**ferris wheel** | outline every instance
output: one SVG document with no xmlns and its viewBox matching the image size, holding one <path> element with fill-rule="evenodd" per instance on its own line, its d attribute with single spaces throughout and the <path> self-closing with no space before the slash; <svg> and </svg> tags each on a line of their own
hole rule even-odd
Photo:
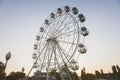
<svg viewBox="0 0 120 80">
<path fill-rule="evenodd" d="M 51 70 L 55 70 L 59 72 L 63 71 L 62 70 L 63 65 L 69 65 L 70 63 L 76 56 L 79 57 L 79 54 L 82 53 L 86 53 L 87 50 L 85 45 L 84 44 L 84 39 L 89 33 L 88 29 L 84 26 L 84 23 L 86 19 L 83 14 L 79 14 L 79 10 L 75 7 L 72 7 L 66 6 L 57 9 L 51 13 L 50 14 L 44 21 L 44 22 L 41 26 L 36 36 L 36 39 L 34 44 L 33 59 L 34 60 L 33 67 L 31 68 L 35 68 L 38 71 L 42 73 L 46 73 L 47 80 L 49 79 L 49 73 Z M 62 80 L 64 80 L 63 77 Z"/>
</svg>

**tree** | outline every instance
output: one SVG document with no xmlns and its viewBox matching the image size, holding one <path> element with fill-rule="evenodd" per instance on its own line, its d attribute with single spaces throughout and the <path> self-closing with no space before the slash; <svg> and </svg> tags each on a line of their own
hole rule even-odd
<svg viewBox="0 0 120 80">
<path fill-rule="evenodd" d="M 5 67 L 5 66 L 0 60 L 0 80 L 4 80 L 5 76 L 6 75 L 4 71 Z"/>
<path fill-rule="evenodd" d="M 57 79 L 57 80 L 61 80 L 60 77 L 59 72 L 57 72 L 54 68 L 53 71 L 52 69 L 50 73 L 49 71 L 49 76 L 51 76 Z"/>
<path fill-rule="evenodd" d="M 73 76 L 72 73 L 68 67 L 67 63 L 66 65 L 65 63 L 62 68 L 62 75 L 64 75 L 64 78 L 70 80 L 70 77 L 72 80 Z"/>
<path fill-rule="evenodd" d="M 117 70 L 115 66 L 114 65 L 112 66 L 113 76 L 115 78 L 117 78 Z"/>
<path fill-rule="evenodd" d="M 101 68 L 101 78 L 104 79 L 105 79 L 105 76 L 103 70 Z"/>
<path fill-rule="evenodd" d="M 73 80 L 79 80 L 79 77 L 76 72 L 73 72 Z"/>
<path fill-rule="evenodd" d="M 116 66 L 117 72 L 120 73 L 120 68 L 117 64 Z"/>
<path fill-rule="evenodd" d="M 19 72 L 11 72 L 6 78 L 6 80 L 16 80 L 20 79 L 25 78 L 25 73 Z"/>
<path fill-rule="evenodd" d="M 81 71 L 81 80 L 86 80 L 86 74 L 85 69 L 84 67 Z"/>
<path fill-rule="evenodd" d="M 101 68 L 101 74 L 104 74 L 103 70 Z"/>
<path fill-rule="evenodd" d="M 116 66 L 117 72 L 117 76 L 119 80 L 120 80 L 120 68 L 117 64 Z"/>
<path fill-rule="evenodd" d="M 96 78 L 99 79 L 101 78 L 101 76 L 100 72 L 96 70 L 95 73 Z"/>
<path fill-rule="evenodd" d="M 95 75 L 88 73 L 86 75 L 86 80 L 95 80 Z"/>
<path fill-rule="evenodd" d="M 113 64 L 112 69 L 113 73 L 116 74 L 117 72 L 117 70 L 115 66 Z"/>
</svg>

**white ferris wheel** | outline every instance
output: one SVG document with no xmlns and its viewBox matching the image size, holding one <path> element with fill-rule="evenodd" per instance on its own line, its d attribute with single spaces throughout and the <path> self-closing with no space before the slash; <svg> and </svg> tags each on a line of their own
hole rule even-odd
<svg viewBox="0 0 120 80">
<path fill-rule="evenodd" d="M 75 7 L 74 7 L 64 6 L 66 7 L 59 8 L 54 11 L 45 19 L 43 24 L 41 26 L 37 34 L 36 39 L 34 44 L 33 59 L 34 61 L 33 66 L 31 70 L 34 68 L 41 73 L 45 73 L 46 77 L 46 80 L 49 80 L 49 73 L 51 70 L 55 70 L 61 74 L 66 71 L 62 71 L 63 66 L 68 65 L 72 62 L 77 58 L 78 58 L 80 53 L 86 53 L 87 50 L 85 45 L 84 44 L 85 37 L 89 34 L 89 33 L 88 29 L 84 26 L 84 23 L 86 19 L 82 13 L 79 14 L 79 10 Z M 70 77 L 69 74 L 67 71 L 66 74 Z M 64 80 L 65 79 L 61 76 L 62 78 L 60 79 Z"/>
</svg>

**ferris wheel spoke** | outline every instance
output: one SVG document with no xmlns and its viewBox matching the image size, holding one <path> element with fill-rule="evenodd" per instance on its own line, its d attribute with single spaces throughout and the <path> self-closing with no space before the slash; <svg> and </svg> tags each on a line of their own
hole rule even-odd
<svg viewBox="0 0 120 80">
<path fill-rule="evenodd" d="M 42 34 L 42 38 L 44 35 L 49 35 L 51 31 L 53 26 L 47 26 L 43 32 Z M 54 20 L 53 22 L 55 22 Z"/>
<path fill-rule="evenodd" d="M 55 43 L 53 44 L 52 45 L 54 56 L 54 68 L 56 68 L 56 63 L 57 59 L 56 61 L 57 58 L 56 53 L 56 44 Z M 58 57 L 59 57 L 59 56 L 58 55 Z M 59 62 L 57 62 L 57 63 L 58 63 Z"/>
<path fill-rule="evenodd" d="M 61 18 L 60 15 L 56 16 L 56 18 L 57 20 L 53 21 L 53 23 L 52 26 L 49 28 L 50 29 L 49 32 L 53 32 L 51 30 L 54 30 L 60 24 Z M 58 18 L 58 19 L 57 18 Z"/>
<path fill-rule="evenodd" d="M 60 46 L 61 50 L 64 50 L 62 51 L 66 52 L 66 56 L 68 56 L 67 62 L 71 61 L 70 60 L 69 57 L 70 59 L 71 55 L 69 55 L 71 49 L 72 51 L 72 45 L 67 53 L 66 50 L 61 47 Z"/>
<path fill-rule="evenodd" d="M 61 69 L 60 67 L 59 61 L 58 62 L 57 55 L 56 55 L 56 47 L 55 47 L 52 45 L 53 46 L 54 56 L 55 56 L 54 58 L 55 58 L 55 61 L 57 62 L 57 65 L 60 71 Z M 56 46 L 56 45 L 55 45 Z"/>
<path fill-rule="evenodd" d="M 73 43 L 75 40 L 78 45 L 79 37 L 80 36 L 75 36 L 74 34 Z M 73 57 L 78 46 L 77 44 L 76 47 L 73 51 L 73 53 L 69 59 L 70 61 L 72 57 Z M 72 44 L 70 49 L 72 49 L 72 45 L 73 46 Z"/>
<path fill-rule="evenodd" d="M 47 45 L 47 42 L 44 47 L 43 47 L 41 51 L 38 52 L 39 54 L 35 62 L 35 64 L 38 60 L 40 56 L 41 56 Z"/>
<path fill-rule="evenodd" d="M 39 61 L 43 63 L 40 64 L 41 66 L 40 70 L 42 70 L 44 63 L 45 60 L 47 56 L 46 52 L 47 54 L 48 45 L 47 48 L 45 50 L 44 54 L 43 61 Z M 42 58 L 42 57 L 41 56 L 41 58 Z"/>
<path fill-rule="evenodd" d="M 65 52 L 67 51 L 61 47 L 60 46 L 59 44 L 58 46 L 60 50 L 63 54 L 65 58 L 67 61 L 66 63 L 65 61 L 65 64 L 69 62 L 70 61 L 69 57 L 70 59 L 71 55 L 69 55 L 70 51 L 69 52 Z"/>
<path fill-rule="evenodd" d="M 61 32 L 63 33 L 66 32 L 66 30 L 70 30 L 71 28 L 74 28 L 72 26 L 75 26 L 76 23 L 76 26 L 78 25 L 75 17 L 73 17 L 73 15 L 70 14 L 72 20 L 71 21 L 67 21 L 65 25 L 59 32 Z M 66 27 L 67 25 L 68 27 Z M 64 31 L 63 30 L 64 30 Z M 63 31 L 63 32 L 62 31 Z"/>
<path fill-rule="evenodd" d="M 76 53 L 74 51 L 76 50 L 73 51 L 72 52 L 71 56 L 70 56 L 68 61 L 70 61 L 74 55 Z M 72 44 L 71 45 L 69 49 L 68 54 L 69 54 L 71 50 L 73 50 L 73 48 L 72 48 L 74 44 Z M 72 43 L 74 43 L 75 40 L 76 42 L 77 38 L 76 36 L 75 38 L 74 36 L 73 41 Z M 77 45 L 79 43 L 76 43 L 76 47 Z M 64 48 L 63 50 L 65 51 Z M 62 47 L 61 46 L 61 48 L 62 48 Z"/>
<path fill-rule="evenodd" d="M 65 64 L 66 63 L 63 57 L 63 54 L 58 44 L 57 43 L 57 47 L 61 58 L 63 63 Z"/>
<path fill-rule="evenodd" d="M 43 35 L 49 35 L 49 33 L 50 35 L 49 30 L 46 30 L 49 28 L 45 28 L 47 29 L 45 30 Z"/>
<path fill-rule="evenodd" d="M 66 56 L 65 52 L 66 51 L 57 44 L 57 45 L 60 50 L 62 54 L 63 52 L 64 57 L 66 58 L 67 62 L 69 62 L 68 59 L 67 55 L 68 57 L 69 55 L 68 53 Z M 66 62 L 65 61 L 65 63 L 66 63 Z"/>
<path fill-rule="evenodd" d="M 62 35 L 63 35 L 74 32 L 75 33 L 79 32 L 79 30 L 77 29 L 76 29 L 66 32 L 66 30 L 63 30 L 65 31 L 60 34 L 56 36 L 58 36 L 58 37 Z M 73 24 L 67 28 L 66 29 L 69 30 L 71 30 L 69 29 L 73 27 L 72 26 L 76 23 Z"/>
<path fill-rule="evenodd" d="M 32 67 L 29 72 L 27 76 L 30 74 L 35 64 L 38 60 L 41 54 L 39 54 Z M 42 53 L 45 48 L 47 44 L 48 43 L 46 43 L 41 52 Z"/>
<path fill-rule="evenodd" d="M 63 23 L 64 25 L 64 22 L 67 18 L 68 16 L 66 14 L 65 16 L 61 22 L 60 25 L 57 25 L 57 30 L 59 30 L 59 29 L 62 25 Z"/>
<path fill-rule="evenodd" d="M 56 33 L 58 29 L 58 31 L 62 24 L 64 23 L 64 22 L 67 18 L 66 14 L 65 17 L 58 16 L 58 18 L 57 21 L 54 21 L 54 23 L 51 25 L 51 28 L 49 28 L 49 32 L 52 32 L 48 34 Z M 55 23 L 56 22 L 56 23 Z"/>
<path fill-rule="evenodd" d="M 46 75 L 48 79 L 49 73 L 49 68 L 50 66 L 53 53 L 53 49 L 51 52 L 52 53 L 49 53 L 50 51 L 48 48 L 48 59 L 47 63 L 48 61 L 47 66 L 47 71 L 46 69 L 47 73 Z M 48 40 L 49 48 L 50 46 L 50 42 Z"/>
<path fill-rule="evenodd" d="M 73 22 L 72 17 L 70 17 L 70 19 L 65 23 L 67 24 L 64 24 L 63 28 L 59 31 L 60 33 L 63 29 L 64 31 L 66 27 L 67 28 L 66 26 L 70 24 L 71 24 L 72 20 Z M 69 23 L 68 24 L 68 22 L 69 22 Z"/>
<path fill-rule="evenodd" d="M 68 38 L 68 41 L 64 40 L 60 40 L 60 42 L 64 43 L 69 44 L 71 45 L 69 51 L 68 52 L 69 54 L 72 49 L 72 46 L 75 45 L 77 46 L 77 42 L 75 43 L 73 42 L 75 42 L 77 38 L 75 38 L 76 36 L 74 34 L 72 42 L 70 40 L 70 43 Z M 68 37 L 70 37 L 69 35 Z M 64 37 L 65 39 L 65 36 Z M 59 41 L 58 40 L 58 42 L 59 42 Z M 67 47 L 67 46 L 66 45 L 66 47 Z"/>
<path fill-rule="evenodd" d="M 68 32 L 65 32 L 59 35 L 58 37 L 62 36 L 64 37 L 71 36 L 74 34 L 76 34 L 80 33 L 78 29 L 74 29 L 76 30 L 72 30 Z M 61 38 L 62 38 L 63 37 L 61 37 Z"/>
<path fill-rule="evenodd" d="M 42 36 L 44 37 L 40 37 L 44 40 L 45 43 L 48 38 L 46 35 L 46 37 Z"/>
<path fill-rule="evenodd" d="M 58 26 L 61 18 L 62 17 L 58 16 L 59 18 L 57 21 L 56 26 Z"/>
<path fill-rule="evenodd" d="M 71 23 L 72 18 L 70 17 L 69 20 L 67 20 L 67 22 L 66 22 L 66 20 L 68 16 L 67 16 L 66 19 L 64 19 L 64 21 L 62 21 L 60 26 L 62 26 L 63 25 L 63 27 L 60 30 L 59 32 L 61 32 L 64 29 L 64 27 L 66 27 L 67 24 Z M 68 21 L 69 23 L 67 23 Z M 59 27 L 58 30 L 59 30 Z M 65 22 L 66 22 L 66 23 Z"/>
<path fill-rule="evenodd" d="M 77 45 L 77 43 L 64 41 L 60 40 L 56 40 L 59 42 L 62 42 L 68 44 Z"/>
</svg>

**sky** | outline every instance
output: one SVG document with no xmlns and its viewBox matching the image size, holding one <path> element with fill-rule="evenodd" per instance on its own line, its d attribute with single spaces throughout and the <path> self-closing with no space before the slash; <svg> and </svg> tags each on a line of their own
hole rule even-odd
<svg viewBox="0 0 120 80">
<path fill-rule="evenodd" d="M 58 8 L 67 5 L 71 7 L 77 7 L 79 11 L 79 12 L 84 14 L 86 18 L 85 26 L 89 29 L 90 33 L 88 37 L 87 36 L 85 42 L 88 50 L 86 54 L 80 56 L 78 61 L 79 67 L 81 70 L 84 66 L 86 68 L 86 72 L 92 73 L 96 70 L 104 69 L 102 70 L 105 72 L 112 72 L 111 67 L 113 65 L 119 65 L 120 67 L 120 34 L 120 1 L 118 0 L 0 0 L 0 61 L 4 62 L 5 64 L 5 57 L 6 53 L 11 52 L 12 56 L 8 63 L 6 70 L 7 73 L 10 73 L 12 71 L 21 71 L 22 67 L 26 68 L 25 69 L 25 72 L 28 73 L 33 64 L 33 60 L 32 58 L 34 41 L 38 31 L 44 21 L 49 14 Z M 80 70 L 77 72 L 80 73 Z"/>
</svg>

